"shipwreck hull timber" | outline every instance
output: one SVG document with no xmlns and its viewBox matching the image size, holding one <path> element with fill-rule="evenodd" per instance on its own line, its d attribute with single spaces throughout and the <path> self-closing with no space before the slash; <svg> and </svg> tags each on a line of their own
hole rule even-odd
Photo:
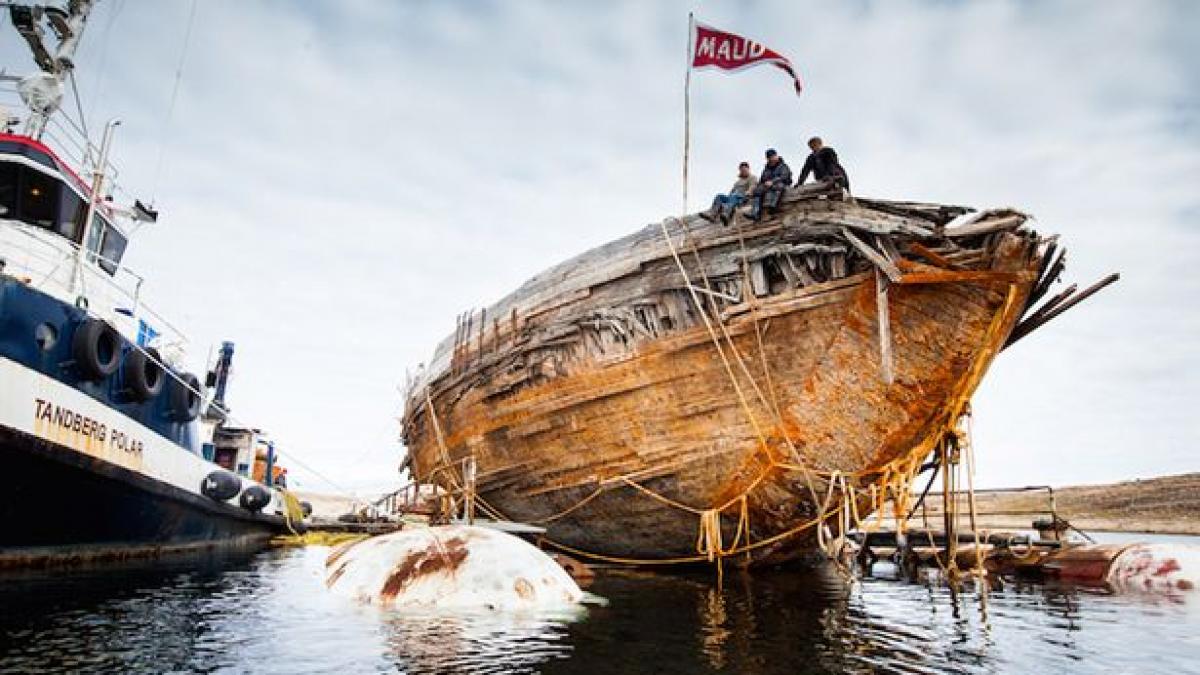
<svg viewBox="0 0 1200 675">
<path fill-rule="evenodd" d="M 967 233 L 956 240 L 943 227 L 961 211 L 950 207 L 805 199 L 802 194 L 779 218 L 750 228 L 718 228 L 692 217 L 667 230 L 681 257 L 674 258 L 661 229 L 654 227 L 581 256 L 540 275 L 490 309 L 461 318 L 455 334 L 441 346 L 432 366 L 411 387 L 403 427 L 414 475 L 453 488 L 454 473 L 444 468 L 471 456 L 478 466 L 477 491 L 482 504 L 507 518 L 546 526 L 546 540 L 577 552 L 626 561 L 703 560 L 713 547 L 702 531 L 706 512 L 721 509 L 716 524 L 727 551 L 753 541 L 752 561 L 780 561 L 815 550 L 820 500 L 838 475 L 865 486 L 888 464 L 922 458 L 956 418 L 1023 313 L 1047 255 L 1045 241 L 1019 227 L 1026 218 L 1010 212 L 985 214 L 957 229 Z"/>
</svg>

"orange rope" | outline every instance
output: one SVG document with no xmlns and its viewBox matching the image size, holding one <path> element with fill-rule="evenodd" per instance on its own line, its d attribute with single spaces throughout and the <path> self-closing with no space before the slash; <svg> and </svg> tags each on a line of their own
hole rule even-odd
<svg viewBox="0 0 1200 675">
<path fill-rule="evenodd" d="M 546 538 L 541 539 L 556 548 L 591 559 L 622 564 L 643 565 L 676 564 L 705 561 L 720 562 L 721 558 L 760 549 L 822 524 L 834 516 L 840 517 L 840 540 L 852 526 L 861 530 L 864 526 L 858 507 L 858 481 L 865 475 L 877 476 L 866 488 L 870 494 L 872 510 L 891 500 L 899 529 L 902 510 L 906 512 L 912 481 L 930 447 L 945 433 L 934 434 L 918 448 L 876 468 L 866 468 L 851 472 L 817 470 L 804 465 L 778 461 L 773 456 L 717 334 L 689 278 L 663 220 L 662 229 L 673 256 L 725 367 L 728 376 L 768 458 L 768 463 L 758 475 L 741 493 L 715 508 L 700 509 L 666 497 L 624 476 L 607 479 L 591 494 L 559 513 L 533 522 L 552 522 L 584 506 L 608 489 L 604 483 L 621 482 L 668 506 L 698 515 L 700 520 L 696 544 L 697 555 L 657 559 L 644 559 L 613 556 L 586 551 Z M 775 468 L 804 472 L 818 512 L 816 517 L 767 538 L 750 543 L 748 496 Z M 968 373 L 962 393 L 952 402 L 953 410 L 960 413 L 979 378 L 988 356 L 998 347 L 994 343 L 1004 318 L 1016 300 L 1016 287 L 1011 285 L 1004 304 L 993 318 L 985 335 L 984 348 Z M 734 504 L 740 504 L 740 514 L 733 542 L 728 547 L 722 542 L 721 513 Z M 725 339 L 761 402 L 770 409 L 761 390 L 747 369 L 724 323 L 718 321 Z M 811 474 L 828 477 L 825 500 L 819 500 L 809 478 Z M 511 520 L 480 496 L 474 496 L 484 510 L 501 520 Z M 448 455 L 427 390 L 427 402 L 443 453 Z M 819 545 L 826 547 L 823 527 L 817 533 Z M 785 433 L 785 439 L 798 459 L 800 454 Z M 833 510 L 835 492 L 840 492 L 840 504 Z M 775 413 L 783 422 L 776 401 Z M 764 351 L 763 356 L 764 373 L 767 367 Z M 955 414 L 950 419 L 957 420 L 962 414 Z"/>
</svg>

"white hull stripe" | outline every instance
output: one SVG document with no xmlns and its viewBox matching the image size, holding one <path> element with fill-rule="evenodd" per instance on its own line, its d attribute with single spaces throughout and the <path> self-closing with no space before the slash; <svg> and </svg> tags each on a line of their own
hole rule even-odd
<svg viewBox="0 0 1200 675">
<path fill-rule="evenodd" d="M 0 356 L 0 425 L 26 433 L 199 495 L 202 480 L 219 466 L 185 450 L 137 422 L 75 389 Z M 272 514 L 277 506 L 273 502 L 265 511 Z M 243 488 L 253 483 L 242 477 Z M 0 468 L 4 457 L 0 456 Z"/>
</svg>

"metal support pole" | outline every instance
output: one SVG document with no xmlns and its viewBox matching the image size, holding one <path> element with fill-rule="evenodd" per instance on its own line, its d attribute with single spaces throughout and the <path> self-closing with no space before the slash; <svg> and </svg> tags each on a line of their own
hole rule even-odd
<svg viewBox="0 0 1200 675">
<path fill-rule="evenodd" d="M 275 450 L 273 441 L 268 441 L 267 446 L 267 457 L 265 474 L 264 479 L 264 484 L 268 487 L 273 487 L 274 483 L 273 475 L 273 471 L 275 460 Z"/>
<path fill-rule="evenodd" d="M 121 123 L 119 119 L 112 119 L 106 125 L 96 167 L 93 176 L 91 191 L 76 259 L 75 271 L 72 283 L 72 293 L 79 296 L 81 287 L 85 262 L 89 252 L 88 248 L 90 235 L 94 225 L 95 213 L 100 202 L 103 198 L 103 191 L 105 176 L 104 172 L 113 134 L 117 126 Z M 95 254 L 99 255 L 99 246 Z"/>
<path fill-rule="evenodd" d="M 464 514 L 467 524 L 470 525 L 474 523 L 477 464 L 474 457 L 472 456 L 463 459 L 463 469 L 465 488 L 464 503 Z"/>
<path fill-rule="evenodd" d="M 1061 537 L 1059 525 L 1059 519 L 1057 515 L 1055 495 L 1054 494 L 1053 488 L 1048 486 L 1047 488 L 1049 496 L 1049 507 L 1052 520 L 1052 525 L 1054 536 L 1056 541 L 1061 541 Z"/>
<path fill-rule="evenodd" d="M 940 448 L 943 470 L 943 525 L 944 529 L 946 565 L 951 565 L 956 558 L 957 546 L 956 519 L 952 506 L 956 497 L 954 493 L 953 468 L 951 461 L 951 448 L 947 437 L 943 436 L 940 442 Z"/>
<path fill-rule="evenodd" d="M 690 83 L 694 53 L 693 43 L 695 31 L 694 13 L 689 13 L 688 18 L 687 59 L 684 94 L 684 140 L 682 178 L 682 204 L 681 217 L 686 215 L 688 211 L 688 181 L 690 146 Z"/>
</svg>

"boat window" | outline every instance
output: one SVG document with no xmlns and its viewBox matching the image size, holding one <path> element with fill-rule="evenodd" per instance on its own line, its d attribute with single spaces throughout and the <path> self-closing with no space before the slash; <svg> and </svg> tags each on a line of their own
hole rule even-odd
<svg viewBox="0 0 1200 675">
<path fill-rule="evenodd" d="M 60 234 L 78 243 L 82 235 L 83 223 L 86 217 L 87 205 L 72 189 L 63 188 L 61 192 L 57 231 Z"/>
<path fill-rule="evenodd" d="M 100 252 L 101 257 L 98 261 L 99 266 L 111 275 L 115 275 L 127 245 L 127 238 L 108 223 L 104 223 L 104 234 Z M 98 217 L 96 218 L 97 225 L 103 221 Z"/>
<path fill-rule="evenodd" d="M 55 232 L 78 243 L 81 239 L 83 226 L 87 211 L 86 201 L 58 178 L 48 176 L 33 168 L 13 162 L 0 161 L 0 217 L 18 220 Z M 4 142 L 0 142 L 1 150 Z"/>
<path fill-rule="evenodd" d="M 0 164 L 0 218 L 15 218 L 17 213 L 17 203 L 19 176 L 19 166 L 14 164 L 5 162 Z"/>
<path fill-rule="evenodd" d="M 61 183 L 55 179 L 24 167 L 21 171 L 19 206 L 19 218 L 24 221 L 44 228 L 57 230 L 57 215 Z"/>
<path fill-rule="evenodd" d="M 97 262 L 96 256 L 100 251 L 107 223 L 99 215 L 95 215 L 92 226 L 88 232 L 87 237 L 86 248 L 89 253 L 89 261 L 94 263 Z"/>
<path fill-rule="evenodd" d="M 87 249 L 90 254 L 89 261 L 97 265 L 111 275 L 115 275 L 127 246 L 127 237 L 117 230 L 102 216 L 96 214 L 88 234 Z"/>
</svg>

